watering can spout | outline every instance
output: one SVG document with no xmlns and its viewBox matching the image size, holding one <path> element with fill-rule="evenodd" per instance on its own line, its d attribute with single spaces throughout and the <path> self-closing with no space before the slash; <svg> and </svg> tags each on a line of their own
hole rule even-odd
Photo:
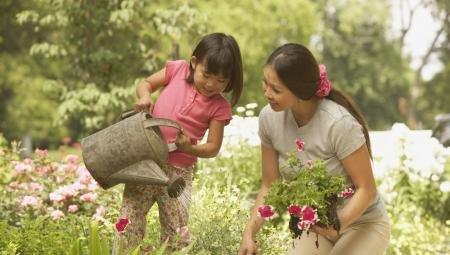
<svg viewBox="0 0 450 255">
<path fill-rule="evenodd" d="M 169 179 L 157 164 L 152 160 L 144 160 L 135 163 L 109 176 L 109 179 L 112 181 L 141 184 L 163 185 L 167 185 Z"/>
<path fill-rule="evenodd" d="M 170 197 L 178 197 L 185 187 L 185 182 L 183 178 L 178 176 L 171 179 L 170 180 L 167 176 L 159 166 L 152 160 L 143 160 L 127 167 L 118 172 L 115 173 L 109 177 L 110 181 L 115 182 L 121 182 L 138 184 L 159 185 L 163 186 L 167 186 L 168 193 Z"/>
</svg>

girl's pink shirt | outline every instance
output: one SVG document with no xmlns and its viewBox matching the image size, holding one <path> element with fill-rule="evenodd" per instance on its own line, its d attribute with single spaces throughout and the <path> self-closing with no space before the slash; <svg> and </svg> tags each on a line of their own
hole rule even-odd
<svg viewBox="0 0 450 255">
<path fill-rule="evenodd" d="M 198 141 L 202 139 L 209 126 L 209 123 L 212 119 L 224 121 L 226 126 L 232 118 L 231 113 L 231 107 L 228 101 L 220 94 L 209 97 L 204 96 L 196 91 L 193 85 L 185 82 L 190 73 L 189 63 L 184 60 L 178 60 L 176 61 L 167 61 L 165 68 L 166 68 L 165 75 L 166 82 L 154 106 L 152 114 L 154 117 L 170 119 L 176 121 L 189 135 L 193 144 L 197 144 Z M 169 164 L 180 167 L 190 167 L 197 161 L 196 157 L 179 151 L 169 152 Z M 178 130 L 168 127 L 160 127 L 167 143 L 175 143 Z"/>
</svg>

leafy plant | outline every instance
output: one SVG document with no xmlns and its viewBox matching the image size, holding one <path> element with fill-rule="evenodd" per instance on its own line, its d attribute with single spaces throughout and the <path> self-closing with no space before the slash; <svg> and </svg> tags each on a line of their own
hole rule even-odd
<svg viewBox="0 0 450 255">
<path fill-rule="evenodd" d="M 273 183 L 271 188 L 264 201 L 267 204 L 259 208 L 260 215 L 265 218 L 277 215 L 267 211 L 269 208 L 274 213 L 281 212 L 287 208 L 291 217 L 290 224 L 290 230 L 294 233 L 294 238 L 300 236 L 303 230 L 308 230 L 311 225 L 315 224 L 328 225 L 333 225 L 338 231 L 340 227 L 336 212 L 338 203 L 343 201 L 338 199 L 338 194 L 345 189 L 345 179 L 341 176 L 331 176 L 327 171 L 323 160 L 318 160 L 313 163 L 308 161 L 308 166 L 304 165 L 295 154 L 290 154 L 287 167 L 299 169 L 297 176 L 292 181 L 277 180 Z M 274 206 L 274 210 L 269 206 Z"/>
</svg>

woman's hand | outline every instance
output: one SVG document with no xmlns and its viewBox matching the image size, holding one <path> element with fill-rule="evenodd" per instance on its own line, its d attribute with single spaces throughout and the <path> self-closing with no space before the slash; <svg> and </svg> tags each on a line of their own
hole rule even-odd
<svg viewBox="0 0 450 255">
<path fill-rule="evenodd" d="M 148 111 L 150 114 L 153 110 L 153 105 L 154 107 L 153 101 L 150 96 L 149 94 L 148 96 L 146 96 L 140 97 L 136 103 L 134 108 L 136 112 L 144 111 Z"/>
<path fill-rule="evenodd" d="M 258 248 L 256 243 L 251 236 L 248 236 L 244 235 L 241 242 L 240 248 L 238 252 L 238 255 L 251 255 L 258 254 Z"/>
<path fill-rule="evenodd" d="M 315 225 L 313 226 L 312 227 L 312 231 L 315 232 L 332 241 L 337 240 L 337 239 L 339 236 L 339 234 L 337 230 L 332 227 L 320 227 L 316 225 Z"/>
<path fill-rule="evenodd" d="M 187 133 L 182 129 L 181 129 L 179 133 L 177 135 L 175 143 L 177 146 L 178 150 L 183 152 L 188 153 L 193 155 L 194 153 L 194 149 L 192 143 L 191 145 L 191 140 Z"/>
</svg>

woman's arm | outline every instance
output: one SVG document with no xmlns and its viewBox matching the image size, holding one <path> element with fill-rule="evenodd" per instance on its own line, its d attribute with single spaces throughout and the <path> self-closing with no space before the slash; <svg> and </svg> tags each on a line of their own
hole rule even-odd
<svg viewBox="0 0 450 255">
<path fill-rule="evenodd" d="M 139 82 L 136 87 L 136 91 L 137 101 L 135 105 L 135 111 L 149 110 L 151 113 L 153 106 L 153 102 L 151 98 L 151 93 L 157 90 L 165 85 L 165 68 L 153 74 L 147 78 Z"/>
<path fill-rule="evenodd" d="M 355 193 L 350 199 L 348 203 L 338 212 L 339 219 L 341 224 L 341 231 L 346 228 L 362 215 L 369 205 L 373 203 L 377 195 L 376 185 L 373 174 L 368 150 L 366 144 L 365 144 L 345 158 L 340 161 L 356 188 Z M 332 228 L 323 228 L 315 226 L 314 225 L 313 230 L 322 235 L 332 238 L 337 236 L 337 231 Z"/>
<path fill-rule="evenodd" d="M 221 147 L 223 137 L 225 122 L 213 119 L 209 123 L 208 137 L 206 143 L 197 145 L 192 145 L 190 141 L 189 135 L 183 130 L 178 134 L 176 142 L 177 148 L 181 151 L 188 153 L 194 156 L 204 158 L 208 158 L 215 157 L 218 153 Z"/>
<path fill-rule="evenodd" d="M 257 212 L 259 207 L 263 204 L 264 198 L 268 193 L 273 182 L 280 177 L 278 165 L 278 153 L 274 150 L 262 144 L 261 147 L 262 173 L 262 182 L 260 190 L 256 198 L 254 206 L 252 207 L 251 216 L 244 230 L 241 244 L 240 249 L 238 254 L 241 255 L 248 254 L 256 252 L 256 246 L 254 242 L 256 235 L 264 223 L 263 219 L 259 217 Z"/>
<path fill-rule="evenodd" d="M 373 203 L 377 195 L 376 183 L 373 174 L 369 153 L 366 144 L 365 144 L 342 160 L 341 163 L 355 186 L 355 194 L 351 197 L 349 202 L 339 211 L 339 217 L 341 224 L 341 228 L 344 229 L 347 227 L 362 215 L 369 205 Z"/>
</svg>

